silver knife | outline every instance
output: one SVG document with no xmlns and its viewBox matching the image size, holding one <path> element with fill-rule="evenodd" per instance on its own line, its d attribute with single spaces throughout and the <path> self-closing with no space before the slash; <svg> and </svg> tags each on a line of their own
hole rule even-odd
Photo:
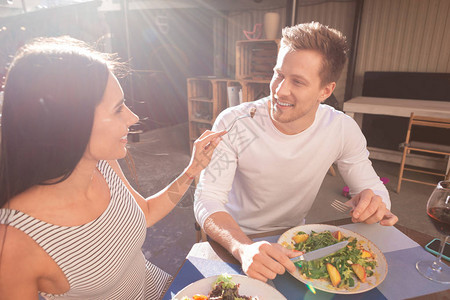
<svg viewBox="0 0 450 300">
<path fill-rule="evenodd" d="M 344 241 L 325 247 L 312 251 L 311 251 L 290 259 L 294 263 L 302 261 L 309 261 L 324 257 L 334 253 L 343 248 L 348 244 L 348 241 Z"/>
</svg>

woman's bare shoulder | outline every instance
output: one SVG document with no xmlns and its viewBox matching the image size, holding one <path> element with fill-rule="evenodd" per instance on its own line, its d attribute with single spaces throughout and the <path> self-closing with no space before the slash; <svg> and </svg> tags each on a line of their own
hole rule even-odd
<svg viewBox="0 0 450 300">
<path fill-rule="evenodd" d="M 38 190 L 38 188 L 33 187 L 11 198 L 2 208 L 6 208 L 11 209 L 22 211 L 24 212 L 30 209 L 30 207 L 38 206 L 38 197 L 40 197 Z"/>
<path fill-rule="evenodd" d="M 0 293 L 3 299 L 37 299 L 37 283 L 40 275 L 36 267 L 42 260 L 34 254 L 36 254 L 35 249 L 36 245 L 33 240 L 24 233 L 17 229 L 6 225 L 0 225 Z"/>
<path fill-rule="evenodd" d="M 4 225 L 0 225 L 0 291 L 1 299 L 38 299 L 38 290 L 56 294 L 61 294 L 67 291 L 70 286 L 62 271 L 46 252 L 32 239 L 22 231 L 13 227 Z"/>
</svg>

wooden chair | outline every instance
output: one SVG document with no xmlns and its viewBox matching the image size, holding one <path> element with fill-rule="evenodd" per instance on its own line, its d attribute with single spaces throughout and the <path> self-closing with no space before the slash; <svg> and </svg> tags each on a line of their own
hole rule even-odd
<svg viewBox="0 0 450 300">
<path fill-rule="evenodd" d="M 331 165 L 328 171 L 331 175 L 332 176 L 336 176 L 336 172 L 334 167 L 335 166 Z"/>
<path fill-rule="evenodd" d="M 440 176 L 444 176 L 444 180 L 448 180 L 450 176 L 450 146 L 446 145 L 428 143 L 416 141 L 411 141 L 411 133 L 415 126 L 422 126 L 436 128 L 441 128 L 450 129 L 450 119 L 428 117 L 415 115 L 411 113 L 405 142 L 401 144 L 403 147 L 403 153 L 401 161 L 397 191 L 399 194 L 402 181 L 407 181 L 435 186 L 436 182 L 433 183 L 424 181 L 407 178 L 403 176 L 404 170 Z M 407 156 L 411 151 L 418 152 L 423 152 L 433 154 L 445 155 L 448 160 L 445 173 L 427 171 L 405 167 L 405 163 Z M 442 136 L 442 140 L 448 142 L 448 138 Z"/>
<path fill-rule="evenodd" d="M 207 241 L 207 237 L 206 233 L 205 233 L 197 222 L 195 222 L 194 226 L 196 233 L 196 242 L 205 242 Z"/>
</svg>

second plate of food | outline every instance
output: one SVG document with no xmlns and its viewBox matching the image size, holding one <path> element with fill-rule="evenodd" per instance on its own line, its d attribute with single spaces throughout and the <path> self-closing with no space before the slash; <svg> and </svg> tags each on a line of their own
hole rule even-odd
<svg viewBox="0 0 450 300">
<path fill-rule="evenodd" d="M 272 300 L 276 299 L 283 300 L 287 300 L 282 294 L 273 287 L 266 283 L 243 275 L 221 275 L 224 276 L 229 276 L 230 280 L 235 284 L 238 284 L 238 291 L 240 295 L 244 295 L 252 299 L 265 300 Z M 205 278 L 190 284 L 177 293 L 172 299 L 180 300 L 185 299 L 194 299 L 194 295 L 208 295 L 211 291 L 214 284 L 220 276 L 220 275 Z"/>
<path fill-rule="evenodd" d="M 319 259 L 309 263 L 304 263 L 301 267 L 297 267 L 295 272 L 291 273 L 294 277 L 302 282 L 319 290 L 337 294 L 355 294 L 368 291 L 379 285 L 385 278 L 387 274 L 388 268 L 387 262 L 382 252 L 369 240 L 363 236 L 357 233 L 347 229 L 331 225 L 317 224 L 311 224 L 294 227 L 283 233 L 277 242 L 287 248 L 302 248 L 306 247 L 310 251 L 315 250 L 315 247 L 322 247 L 328 244 L 344 240 L 349 240 L 349 244 L 342 250 L 325 258 Z M 331 238 L 329 234 L 323 232 L 331 232 Z"/>
</svg>

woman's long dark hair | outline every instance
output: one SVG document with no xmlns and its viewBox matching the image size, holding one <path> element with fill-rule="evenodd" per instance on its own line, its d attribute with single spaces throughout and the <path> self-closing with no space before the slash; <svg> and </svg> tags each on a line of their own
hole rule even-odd
<svg viewBox="0 0 450 300">
<path fill-rule="evenodd" d="M 4 206 L 11 198 L 33 186 L 46 183 L 50 180 L 61 182 L 71 174 L 84 153 L 90 138 L 95 109 L 102 98 L 109 75 L 109 71 L 114 65 L 109 56 L 92 50 L 83 42 L 67 37 L 58 38 L 40 38 L 20 49 L 10 66 L 6 78 L 2 116 L 0 164 L 0 207 Z"/>
</svg>

